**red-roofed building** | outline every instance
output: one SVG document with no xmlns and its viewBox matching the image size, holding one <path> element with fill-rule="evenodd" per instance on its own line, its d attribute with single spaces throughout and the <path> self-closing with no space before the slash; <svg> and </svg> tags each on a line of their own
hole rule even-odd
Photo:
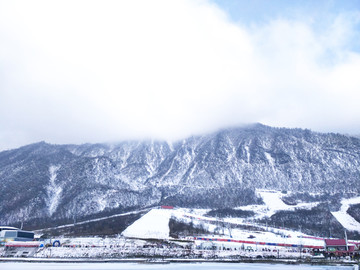
<svg viewBox="0 0 360 270">
<path fill-rule="evenodd" d="M 351 244 L 347 244 L 347 243 L 345 239 L 325 239 L 325 251 L 327 255 L 331 257 L 344 256 L 352 256 L 356 254 L 354 253 L 357 253 L 355 249 L 355 245 Z"/>
<path fill-rule="evenodd" d="M 346 247 L 346 240 L 344 239 L 325 239 L 325 242 L 326 246 L 331 246 L 335 247 L 344 246 Z"/>
<path fill-rule="evenodd" d="M 174 207 L 172 206 L 166 205 L 162 205 L 161 208 L 164 209 L 174 209 Z"/>
</svg>

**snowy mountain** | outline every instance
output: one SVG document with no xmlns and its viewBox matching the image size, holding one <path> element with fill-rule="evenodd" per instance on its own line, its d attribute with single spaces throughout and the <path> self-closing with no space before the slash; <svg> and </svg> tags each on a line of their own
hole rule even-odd
<svg viewBox="0 0 360 270">
<path fill-rule="evenodd" d="M 0 153 L 0 224 L 14 223 L 23 220 L 33 220 L 34 224 L 60 223 L 75 219 L 80 220 L 86 216 L 98 216 L 163 204 L 191 207 L 222 208 L 261 203 L 261 198 L 255 195 L 255 189 L 271 189 L 287 191 L 329 194 L 360 193 L 360 139 L 338 134 L 325 134 L 299 129 L 274 128 L 258 124 L 229 129 L 202 136 L 192 137 L 171 144 L 164 141 L 128 141 L 116 144 L 53 145 L 42 142 Z"/>
</svg>

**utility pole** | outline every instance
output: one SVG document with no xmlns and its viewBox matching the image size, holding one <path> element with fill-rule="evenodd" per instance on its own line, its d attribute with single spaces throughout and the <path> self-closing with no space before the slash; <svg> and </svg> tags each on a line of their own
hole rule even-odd
<svg viewBox="0 0 360 270">
<path fill-rule="evenodd" d="M 346 251 L 350 250 L 348 248 L 348 241 L 346 229 L 344 228 L 345 239 L 346 243 Z"/>
<path fill-rule="evenodd" d="M 75 200 L 75 204 L 73 216 L 73 224 L 75 225 L 76 224 L 77 212 L 77 203 Z"/>
<path fill-rule="evenodd" d="M 302 227 L 303 226 L 299 225 L 300 231 L 300 239 L 299 250 L 299 254 L 301 260 L 302 245 Z"/>
</svg>

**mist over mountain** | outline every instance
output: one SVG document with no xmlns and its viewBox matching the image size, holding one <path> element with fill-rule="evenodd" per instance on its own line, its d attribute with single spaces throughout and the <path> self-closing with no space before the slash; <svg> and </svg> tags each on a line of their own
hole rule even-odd
<svg viewBox="0 0 360 270">
<path fill-rule="evenodd" d="M 274 128 L 258 124 L 241 127 L 225 129 L 211 134 L 187 138 L 172 144 L 164 141 L 127 141 L 115 144 L 53 145 L 44 142 L 28 145 L 17 149 L 0 152 L 0 224 L 11 224 L 24 220 L 46 220 L 55 223 L 92 216 L 164 204 L 188 207 L 222 208 L 261 203 L 261 199 L 255 195 L 255 189 L 273 189 L 291 192 L 301 192 L 327 194 L 360 193 L 360 138 L 330 133 L 319 133 L 301 129 Z"/>
</svg>

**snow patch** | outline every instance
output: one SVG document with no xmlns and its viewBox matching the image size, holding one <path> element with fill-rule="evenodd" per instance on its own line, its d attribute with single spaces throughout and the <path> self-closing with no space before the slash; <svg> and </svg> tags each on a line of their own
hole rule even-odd
<svg viewBox="0 0 360 270">
<path fill-rule="evenodd" d="M 99 211 L 103 211 L 106 208 L 107 204 L 106 195 L 103 196 L 99 198 L 98 199 L 97 204 L 98 202 L 98 207 Z"/>
<path fill-rule="evenodd" d="M 266 152 L 264 153 L 266 158 L 267 159 L 270 166 L 274 167 L 275 162 L 274 161 L 274 160 L 271 155 L 270 153 Z"/>
<path fill-rule="evenodd" d="M 250 155 L 249 146 L 245 146 L 246 153 L 247 157 L 247 163 L 250 163 Z"/>
<path fill-rule="evenodd" d="M 56 185 L 55 181 L 57 176 L 57 172 L 60 168 L 60 166 L 53 166 L 53 165 L 49 167 L 49 172 L 50 176 L 49 181 L 50 179 L 49 184 L 47 187 L 47 196 L 48 198 L 47 203 L 49 215 L 52 216 L 56 210 L 60 202 L 61 195 L 62 191 L 62 187 L 57 185 Z"/>
</svg>

